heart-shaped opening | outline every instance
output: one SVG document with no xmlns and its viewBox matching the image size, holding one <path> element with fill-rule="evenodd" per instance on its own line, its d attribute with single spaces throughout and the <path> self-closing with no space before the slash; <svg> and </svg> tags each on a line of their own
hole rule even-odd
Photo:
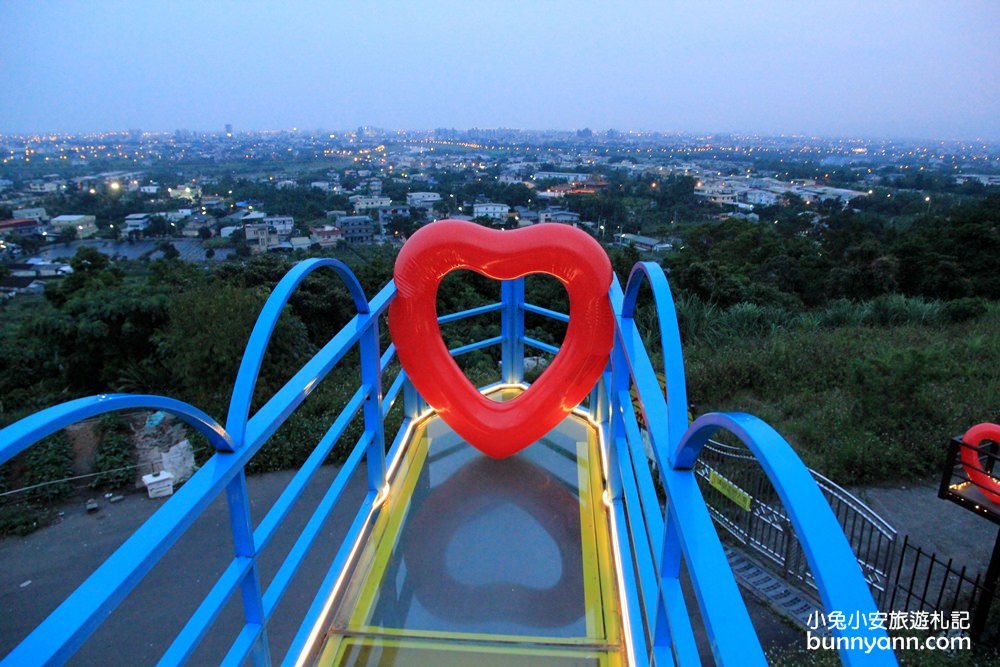
<svg viewBox="0 0 1000 667">
<path fill-rule="evenodd" d="M 501 298 L 500 282 L 468 269 L 458 269 L 447 274 L 440 283 L 437 296 L 437 316 L 447 315 L 498 302 Z M 475 317 L 443 323 L 440 327 L 443 341 L 450 350 L 501 335 L 501 316 L 498 311 Z M 502 382 L 500 347 L 493 347 L 472 351 L 454 358 L 457 365 L 476 388 Z M 525 275 L 525 303 L 542 307 L 563 314 L 569 313 L 569 298 L 565 288 L 555 277 L 542 273 Z M 537 313 L 525 312 L 525 334 L 528 338 L 559 349 L 563 345 L 568 325 L 563 321 Z M 538 380 L 556 357 L 554 353 L 527 345 L 524 352 L 523 375 L 524 381 L 529 384 Z M 500 403 L 517 396 L 509 392 L 492 392 L 486 396 Z"/>
</svg>

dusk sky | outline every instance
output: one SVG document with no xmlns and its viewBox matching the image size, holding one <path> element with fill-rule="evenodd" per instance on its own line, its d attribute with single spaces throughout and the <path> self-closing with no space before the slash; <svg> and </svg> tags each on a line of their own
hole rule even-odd
<svg viewBox="0 0 1000 667">
<path fill-rule="evenodd" d="M 285 2 L 0 0 L 0 24 L 6 39 L 0 62 L 0 133 L 183 129 L 221 131 L 227 122 L 237 129 L 352 129 L 365 124 L 388 129 L 489 128 L 631 130 L 1000 140 L 1000 3 L 994 0 L 785 2 L 747 1 L 600 2 L 545 0 L 499 2 L 457 1 Z"/>
</svg>

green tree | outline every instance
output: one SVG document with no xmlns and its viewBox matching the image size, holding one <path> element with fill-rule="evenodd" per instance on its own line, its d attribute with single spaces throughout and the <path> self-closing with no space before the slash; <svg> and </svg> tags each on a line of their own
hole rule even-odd
<svg viewBox="0 0 1000 667">
<path fill-rule="evenodd" d="M 61 228 L 57 236 L 57 243 L 68 244 L 73 241 L 76 240 L 78 236 L 77 229 L 71 225 Z"/>
<path fill-rule="evenodd" d="M 163 241 L 157 244 L 157 250 L 161 251 L 167 260 L 176 259 L 180 257 L 180 253 L 172 242 Z"/>
<path fill-rule="evenodd" d="M 266 297 L 267 290 L 243 289 L 222 284 L 212 284 L 193 289 L 172 299 L 169 305 L 169 323 L 156 338 L 159 355 L 172 374 L 176 392 L 179 397 L 213 414 L 223 414 L 251 331 Z M 280 318 L 272 336 L 258 382 L 255 396 L 259 399 L 268 399 L 314 351 L 305 326 L 299 318 L 286 311 Z"/>
</svg>

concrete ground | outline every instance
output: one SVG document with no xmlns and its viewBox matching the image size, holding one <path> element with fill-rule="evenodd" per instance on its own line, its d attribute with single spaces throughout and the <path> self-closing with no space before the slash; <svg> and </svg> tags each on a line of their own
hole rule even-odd
<svg viewBox="0 0 1000 667">
<path fill-rule="evenodd" d="M 964 566 L 973 574 L 977 572 L 985 574 L 1000 527 L 979 515 L 952 502 L 937 497 L 939 479 L 912 483 L 876 486 L 851 489 L 854 494 L 897 529 L 900 545 L 904 535 L 908 535 L 911 543 L 944 560 L 953 559 L 957 570 Z"/>
<path fill-rule="evenodd" d="M 123 501 L 112 504 L 95 492 L 101 509 L 88 515 L 84 507 L 86 497 L 65 508 L 61 521 L 25 537 L 0 539 L 0 658 L 8 653 L 133 532 L 146 519 L 162 505 L 165 499 L 150 500 L 143 492 L 126 495 Z M 204 514 L 80 650 L 69 664 L 77 665 L 126 666 L 154 665 L 233 555 L 224 493 Z M 308 560 L 279 605 L 274 623 L 269 626 L 272 656 L 283 656 L 326 571 L 358 504 L 350 501 L 351 509 L 329 518 L 317 542 L 316 554 Z M 308 517 L 337 471 L 333 467 L 322 468 L 283 527 L 260 558 L 261 580 L 266 584 L 274 574 Z M 238 599 L 227 608 L 192 659 L 191 664 L 218 665 L 243 621 Z M 290 471 L 248 478 L 253 518 L 258 522 L 293 476 Z M 346 497 L 359 501 L 364 491 L 364 468 L 346 492 Z"/>
</svg>

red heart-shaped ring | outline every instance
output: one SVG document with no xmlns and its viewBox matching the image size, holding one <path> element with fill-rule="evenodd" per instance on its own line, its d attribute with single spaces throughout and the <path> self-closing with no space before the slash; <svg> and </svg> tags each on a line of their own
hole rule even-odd
<svg viewBox="0 0 1000 667">
<path fill-rule="evenodd" d="M 1000 503 L 1000 484 L 995 477 L 985 471 L 979 457 L 979 447 L 986 439 L 1000 444 L 1000 426 L 990 423 L 983 423 L 972 427 L 962 436 L 961 440 L 966 446 L 961 447 L 960 458 L 964 469 L 968 477 L 980 490 L 986 497 L 995 503 Z"/>
<path fill-rule="evenodd" d="M 397 294 L 389 307 L 389 328 L 401 365 L 420 394 L 461 437 L 490 457 L 503 458 L 512 455 L 544 436 L 586 397 L 607 365 L 613 341 L 614 323 L 608 292 L 612 278 L 612 266 L 602 247 L 584 231 L 562 224 L 542 224 L 511 231 L 492 230 L 474 223 L 444 219 L 425 226 L 410 237 L 397 257 L 394 273 Z M 541 377 L 520 395 L 510 401 L 496 402 L 480 393 L 459 368 L 442 340 L 436 309 L 437 291 L 443 276 L 458 269 L 468 269 L 497 280 L 509 280 L 533 273 L 551 274 L 563 284 L 571 301 L 569 322 L 560 351 Z"/>
</svg>

